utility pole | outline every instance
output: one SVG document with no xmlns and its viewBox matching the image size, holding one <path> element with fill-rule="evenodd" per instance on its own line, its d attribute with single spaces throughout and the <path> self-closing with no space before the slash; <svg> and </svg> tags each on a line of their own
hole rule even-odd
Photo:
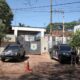
<svg viewBox="0 0 80 80">
<path fill-rule="evenodd" d="M 64 45 L 65 41 L 65 31 L 64 20 L 64 11 L 60 10 L 54 10 L 54 12 L 59 13 L 63 14 L 62 15 L 62 21 L 63 19 L 62 24 L 62 42 Z"/>
<path fill-rule="evenodd" d="M 62 41 L 64 45 L 65 42 L 65 33 L 64 22 L 64 11 L 63 14 L 63 27 L 62 31 L 63 35 L 62 36 Z"/>
<path fill-rule="evenodd" d="M 64 19 L 64 11 L 60 10 L 54 10 L 54 12 L 59 13 L 63 14 L 62 15 L 63 20 L 62 18 L 63 21 L 62 22 L 63 26 L 62 31 L 62 42 L 64 45 L 65 41 L 65 32 Z M 50 13 L 51 11 L 50 22 L 50 34 L 52 34 L 52 24 L 51 26 L 52 20 L 52 11 L 53 13 L 52 8 L 51 6 L 51 10 Z"/>
<path fill-rule="evenodd" d="M 52 0 L 50 0 L 50 34 L 52 34 L 52 12 L 53 14 L 52 5 Z"/>
</svg>

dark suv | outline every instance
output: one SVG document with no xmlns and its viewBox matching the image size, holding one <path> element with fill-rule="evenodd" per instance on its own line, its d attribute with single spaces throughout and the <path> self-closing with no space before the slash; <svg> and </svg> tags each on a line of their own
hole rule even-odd
<svg viewBox="0 0 80 80">
<path fill-rule="evenodd" d="M 5 61 L 11 59 L 17 59 L 18 60 L 25 57 L 25 51 L 23 47 L 21 45 L 17 44 L 11 44 L 9 45 L 8 45 L 0 55 L 2 61 Z"/>
<path fill-rule="evenodd" d="M 53 58 L 59 60 L 60 63 L 71 63 L 71 58 L 72 54 L 71 56 L 72 48 L 70 45 L 66 44 L 60 44 L 53 46 L 53 47 L 50 53 L 52 59 Z M 79 57 L 80 56 L 76 55 L 76 63 L 80 62 L 79 61 Z"/>
<path fill-rule="evenodd" d="M 70 46 L 67 44 L 61 44 L 59 45 L 58 46 L 58 51 L 57 49 L 58 58 L 61 64 L 62 63 L 71 63 L 71 59 L 72 53 L 71 55 L 72 50 L 71 46 Z M 80 62 L 79 61 L 79 57 L 76 53 L 75 57 L 76 55 L 76 63 Z"/>
</svg>

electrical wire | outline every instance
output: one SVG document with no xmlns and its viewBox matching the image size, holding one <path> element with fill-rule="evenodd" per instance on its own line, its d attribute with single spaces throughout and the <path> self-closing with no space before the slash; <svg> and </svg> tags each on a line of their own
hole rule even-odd
<svg viewBox="0 0 80 80">
<path fill-rule="evenodd" d="M 79 13 L 80 11 L 80 10 L 78 11 L 67 11 L 63 13 Z"/>
<path fill-rule="evenodd" d="M 71 11 L 73 10 L 68 11 L 56 10 L 52 10 L 52 12 L 57 13 L 79 13 L 80 11 L 80 10 L 79 10 L 75 11 L 77 10 Z M 33 11 L 29 11 L 26 13 L 30 12 L 31 14 L 31 12 L 42 13 L 50 13 L 50 11 L 43 11 L 31 10 Z M 24 11 L 25 11 L 25 10 L 24 9 Z M 16 13 L 17 13 L 17 12 L 16 11 Z"/>
<path fill-rule="evenodd" d="M 26 8 L 16 8 L 11 10 L 21 10 L 30 9 L 41 8 L 50 7 L 50 5 L 46 5 L 48 6 L 39 6 Z M 54 6 L 62 6 L 65 5 L 63 6 L 67 5 L 76 4 L 80 4 L 80 1 L 76 1 L 78 2 L 71 2 L 59 4 L 51 5 Z"/>
</svg>

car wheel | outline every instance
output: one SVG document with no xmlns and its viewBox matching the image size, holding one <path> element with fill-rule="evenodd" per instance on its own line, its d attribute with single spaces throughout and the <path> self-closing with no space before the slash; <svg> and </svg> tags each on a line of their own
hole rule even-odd
<svg viewBox="0 0 80 80">
<path fill-rule="evenodd" d="M 21 56 L 19 52 L 17 55 L 17 60 L 20 61 L 21 61 Z"/>
<path fill-rule="evenodd" d="M 25 58 L 25 51 L 24 51 L 22 56 L 21 57 L 22 59 Z"/>
<path fill-rule="evenodd" d="M 59 62 L 62 63 L 63 63 L 63 61 L 61 55 L 59 55 L 58 59 L 59 57 Z"/>
<path fill-rule="evenodd" d="M 4 63 L 5 59 L 5 58 L 1 58 L 1 59 Z"/>
<path fill-rule="evenodd" d="M 51 59 L 53 59 L 53 53 L 51 51 L 50 54 Z"/>
<path fill-rule="evenodd" d="M 78 65 L 79 61 L 79 57 L 76 58 L 76 62 Z"/>
<path fill-rule="evenodd" d="M 59 62 L 62 63 L 63 63 L 62 59 L 60 57 Z"/>
</svg>

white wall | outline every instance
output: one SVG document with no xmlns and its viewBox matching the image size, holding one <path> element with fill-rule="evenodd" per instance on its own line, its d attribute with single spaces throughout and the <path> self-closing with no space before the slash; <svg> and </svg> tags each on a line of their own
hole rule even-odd
<svg viewBox="0 0 80 80">
<path fill-rule="evenodd" d="M 27 41 L 34 41 L 35 40 L 35 36 L 33 35 L 23 35 L 26 42 Z"/>
<path fill-rule="evenodd" d="M 15 42 L 16 40 L 15 35 L 13 35 L 7 34 L 5 38 L 4 39 L 5 42 Z"/>
<path fill-rule="evenodd" d="M 52 36 L 48 36 L 48 47 L 49 49 L 52 48 L 53 44 L 53 41 Z"/>
<path fill-rule="evenodd" d="M 69 42 L 67 41 L 70 40 L 70 37 L 55 37 L 55 42 L 56 44 L 61 43 L 65 44 Z"/>
<path fill-rule="evenodd" d="M 41 53 L 45 53 L 48 52 L 48 42 L 46 38 L 42 37 L 41 40 Z"/>
<path fill-rule="evenodd" d="M 80 25 L 76 25 L 78 26 L 74 26 L 74 32 L 77 32 L 75 31 L 80 30 Z"/>
</svg>

